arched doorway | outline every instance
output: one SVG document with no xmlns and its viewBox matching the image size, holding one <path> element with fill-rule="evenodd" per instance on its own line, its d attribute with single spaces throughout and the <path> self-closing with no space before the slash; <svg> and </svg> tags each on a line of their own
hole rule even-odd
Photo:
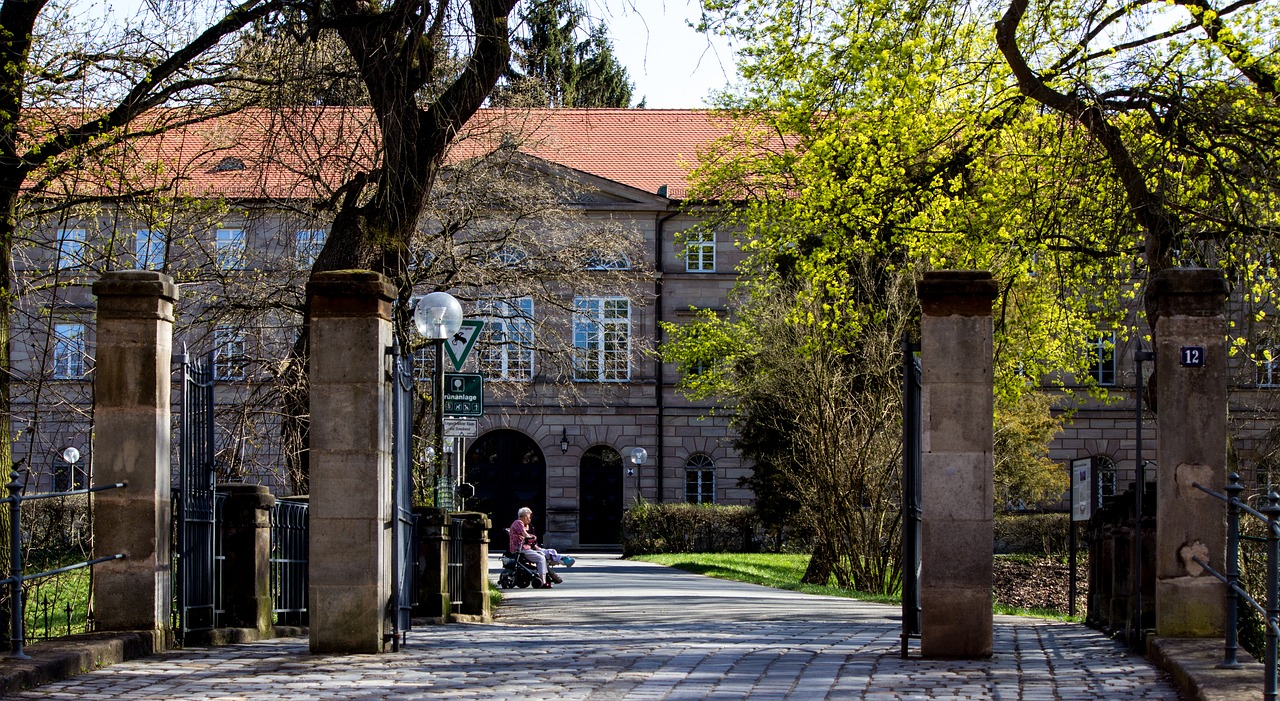
<svg viewBox="0 0 1280 701">
<path fill-rule="evenodd" d="M 579 465 L 579 543 L 585 545 L 610 545 L 620 543 L 623 506 L 623 475 L 621 454 L 609 446 L 595 446 L 585 452 Z"/>
<path fill-rule="evenodd" d="M 543 453 L 534 441 L 524 434 L 513 430 L 501 429 L 486 433 L 475 441 L 466 453 L 466 480 L 475 486 L 475 496 L 467 502 L 467 510 L 485 512 L 492 521 L 491 548 L 498 551 L 506 550 L 507 536 L 505 530 L 515 519 L 518 508 L 527 506 L 534 511 L 533 527 L 540 537 L 545 534 L 546 463 Z"/>
</svg>

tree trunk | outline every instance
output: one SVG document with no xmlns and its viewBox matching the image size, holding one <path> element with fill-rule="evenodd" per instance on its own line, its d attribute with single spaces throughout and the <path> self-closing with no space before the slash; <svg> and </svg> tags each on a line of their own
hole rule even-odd
<svg viewBox="0 0 1280 701">
<path fill-rule="evenodd" d="M 827 585 L 833 572 L 835 554 L 831 544 L 824 538 L 819 535 L 808 565 L 800 583 L 808 584 Z"/>
</svg>

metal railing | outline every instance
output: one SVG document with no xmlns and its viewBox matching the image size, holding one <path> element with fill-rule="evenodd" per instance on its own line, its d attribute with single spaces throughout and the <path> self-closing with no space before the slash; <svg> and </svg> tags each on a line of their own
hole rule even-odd
<svg viewBox="0 0 1280 701">
<path fill-rule="evenodd" d="M 1226 598 L 1224 658 L 1220 668 L 1235 668 L 1241 666 L 1237 659 L 1238 639 L 1237 616 L 1239 602 L 1243 600 L 1265 618 L 1264 701 L 1277 701 L 1277 642 L 1280 638 L 1280 532 L 1277 521 L 1280 517 L 1280 496 L 1272 490 L 1262 500 L 1266 503 L 1257 511 L 1239 498 L 1244 488 L 1237 473 L 1231 473 L 1223 495 L 1197 483 L 1192 485 L 1209 495 L 1225 502 L 1227 506 L 1227 526 L 1226 573 L 1217 571 L 1198 555 L 1191 559 L 1227 586 Z M 1240 586 L 1239 548 L 1241 539 L 1239 524 L 1241 512 L 1251 515 L 1266 523 L 1266 608 Z"/>
<path fill-rule="evenodd" d="M 125 482 L 69 491 L 26 495 L 22 493 L 24 486 L 19 480 L 19 474 L 15 469 L 7 486 L 8 496 L 0 501 L 9 504 L 10 553 L 11 563 L 10 576 L 0 581 L 0 586 L 8 585 L 10 589 L 11 613 L 11 659 L 31 659 L 24 651 L 25 639 L 25 605 L 23 587 L 25 582 L 71 571 L 103 562 L 125 558 L 123 554 L 110 555 L 34 574 L 24 574 L 21 544 L 21 504 L 25 501 L 86 494 L 128 486 Z"/>
<path fill-rule="evenodd" d="M 306 625 L 308 613 L 308 503 L 304 501 L 278 500 L 270 512 L 271 568 L 271 589 L 273 600 L 273 612 L 279 625 Z"/>
</svg>

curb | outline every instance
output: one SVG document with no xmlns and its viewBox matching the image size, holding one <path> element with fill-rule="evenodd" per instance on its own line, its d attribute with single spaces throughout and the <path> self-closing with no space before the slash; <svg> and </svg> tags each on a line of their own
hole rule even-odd
<svg viewBox="0 0 1280 701">
<path fill-rule="evenodd" d="M 1257 662 L 1244 650 L 1238 650 L 1239 668 L 1227 670 L 1218 666 L 1223 661 L 1224 638 L 1151 638 L 1148 642 L 1148 657 L 1154 664 L 1168 672 L 1176 685 L 1189 700 L 1196 701 L 1263 701 L 1263 665 Z"/>
</svg>

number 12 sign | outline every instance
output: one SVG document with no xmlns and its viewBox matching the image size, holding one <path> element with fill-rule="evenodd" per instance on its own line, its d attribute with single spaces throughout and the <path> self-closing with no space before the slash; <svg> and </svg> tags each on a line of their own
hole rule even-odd
<svg viewBox="0 0 1280 701">
<path fill-rule="evenodd" d="M 1180 348 L 1180 365 L 1184 367 L 1203 367 L 1205 359 L 1205 355 L 1204 348 L 1199 346 L 1185 346 Z"/>
</svg>

